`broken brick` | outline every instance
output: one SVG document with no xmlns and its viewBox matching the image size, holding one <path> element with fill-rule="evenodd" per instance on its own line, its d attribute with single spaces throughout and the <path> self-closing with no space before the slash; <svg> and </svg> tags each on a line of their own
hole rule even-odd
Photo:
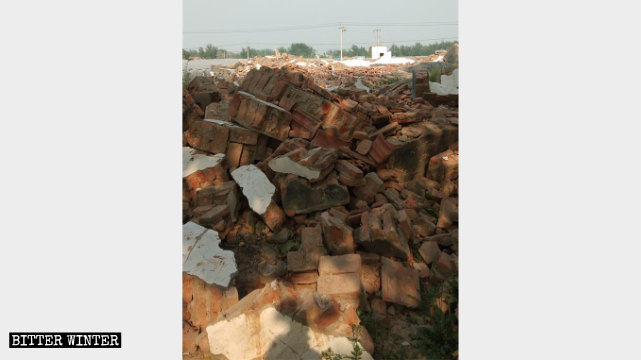
<svg viewBox="0 0 641 360">
<path fill-rule="evenodd" d="M 382 279 L 382 299 L 386 302 L 390 302 L 408 307 L 417 307 L 420 301 L 419 282 L 418 273 L 413 269 L 404 266 L 400 263 L 385 257 L 382 257 L 381 275 Z"/>
</svg>

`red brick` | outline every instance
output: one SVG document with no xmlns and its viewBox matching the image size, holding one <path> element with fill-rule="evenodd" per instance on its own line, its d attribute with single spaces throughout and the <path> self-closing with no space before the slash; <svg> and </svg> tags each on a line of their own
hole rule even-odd
<svg viewBox="0 0 641 360">
<path fill-rule="evenodd" d="M 369 152 L 371 148 L 373 143 L 371 140 L 365 139 L 366 140 L 361 140 L 358 144 L 357 148 L 356 149 L 357 152 L 363 155 L 365 155 Z"/>
<path fill-rule="evenodd" d="M 319 276 L 317 284 L 317 290 L 319 294 L 342 295 L 359 295 L 361 287 L 360 277 L 360 273 L 346 273 L 344 274 L 339 274 L 331 275 L 327 274 Z"/>
<path fill-rule="evenodd" d="M 230 142 L 227 147 L 226 158 L 227 163 L 230 169 L 237 168 L 240 164 L 242 154 L 243 146 L 242 144 Z"/>
<path fill-rule="evenodd" d="M 359 273 L 361 269 L 361 258 L 359 254 L 345 254 L 347 255 L 331 256 L 321 256 L 319 262 L 318 266 L 318 270 L 321 275 L 328 274 L 357 273 Z"/>
<path fill-rule="evenodd" d="M 370 150 L 369 154 L 376 162 L 380 164 L 387 160 L 390 157 L 394 150 L 394 146 L 384 139 L 386 138 L 379 134 L 373 142 Z"/>
<path fill-rule="evenodd" d="M 424 262 L 429 265 L 431 263 L 439 259 L 440 255 L 440 250 L 437 243 L 434 241 L 425 241 L 418 250 Z"/>
<path fill-rule="evenodd" d="M 382 283 L 382 299 L 386 302 L 390 302 L 410 307 L 414 307 L 418 306 L 418 301 L 420 301 L 419 280 L 417 272 L 413 269 L 405 267 L 399 262 L 394 261 L 383 256 L 381 269 Z"/>
<path fill-rule="evenodd" d="M 331 254 L 337 255 L 353 253 L 355 247 L 352 230 L 345 222 L 338 218 L 330 215 L 327 211 L 321 214 L 321 223 L 323 231 L 325 245 Z"/>
<path fill-rule="evenodd" d="M 283 211 L 276 203 L 272 201 L 262 216 L 265 223 L 272 231 L 277 231 L 285 220 L 285 215 Z"/>
</svg>

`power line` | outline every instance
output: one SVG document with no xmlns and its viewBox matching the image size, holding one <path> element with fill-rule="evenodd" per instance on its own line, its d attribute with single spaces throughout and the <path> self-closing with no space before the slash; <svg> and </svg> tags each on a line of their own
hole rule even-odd
<svg viewBox="0 0 641 360">
<path fill-rule="evenodd" d="M 304 25 L 285 27 L 245 29 L 229 30 L 231 29 L 221 30 L 199 31 L 183 31 L 183 34 L 216 34 L 239 33 L 266 32 L 295 31 L 309 29 L 314 29 L 332 27 L 344 25 L 357 27 L 370 26 L 382 26 L 380 27 L 389 26 L 401 27 L 428 26 L 441 26 L 458 25 L 458 22 L 432 22 L 428 23 L 423 23 L 331 23 L 312 25 Z"/>
</svg>

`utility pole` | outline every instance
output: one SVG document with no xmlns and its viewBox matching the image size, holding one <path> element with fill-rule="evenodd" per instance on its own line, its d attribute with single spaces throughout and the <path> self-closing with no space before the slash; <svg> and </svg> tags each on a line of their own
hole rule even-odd
<svg viewBox="0 0 641 360">
<path fill-rule="evenodd" d="M 249 61 L 249 56 L 250 58 L 249 51 L 249 47 L 248 42 L 246 42 L 247 48 L 247 61 Z"/>
<path fill-rule="evenodd" d="M 342 24 L 339 26 L 340 34 L 340 56 L 341 62 L 343 59 L 343 32 L 347 31 L 346 30 L 345 28 Z"/>
<path fill-rule="evenodd" d="M 375 29 L 374 32 L 376 35 L 376 46 L 380 46 L 381 45 L 380 38 L 380 34 L 381 30 L 379 29 Z"/>
</svg>

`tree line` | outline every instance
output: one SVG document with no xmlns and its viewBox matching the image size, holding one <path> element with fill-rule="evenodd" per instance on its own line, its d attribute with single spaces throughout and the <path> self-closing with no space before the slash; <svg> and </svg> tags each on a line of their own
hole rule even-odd
<svg viewBox="0 0 641 360">
<path fill-rule="evenodd" d="M 209 44 L 204 47 L 200 47 L 197 49 L 182 49 L 182 53 L 183 59 L 188 59 L 192 57 L 198 57 L 206 59 L 227 58 L 247 58 L 249 53 L 249 57 L 275 55 L 275 49 L 264 48 L 260 49 L 250 47 L 244 48 L 239 52 L 232 52 Z M 398 45 L 394 44 L 388 48 L 392 52 L 393 56 L 424 56 L 432 54 L 437 50 L 446 50 L 457 41 L 441 41 L 441 42 L 429 44 L 422 44 L 419 42 L 413 45 Z M 310 46 L 304 43 L 294 43 L 287 47 L 280 47 L 276 49 L 282 54 L 286 53 L 307 58 L 311 58 L 317 55 L 326 57 L 329 56 L 333 57 L 340 56 L 340 50 L 327 50 L 322 53 L 318 53 Z M 343 57 L 350 57 L 362 56 L 367 57 L 371 57 L 371 47 L 366 47 L 353 45 L 349 48 L 343 49 Z"/>
</svg>

